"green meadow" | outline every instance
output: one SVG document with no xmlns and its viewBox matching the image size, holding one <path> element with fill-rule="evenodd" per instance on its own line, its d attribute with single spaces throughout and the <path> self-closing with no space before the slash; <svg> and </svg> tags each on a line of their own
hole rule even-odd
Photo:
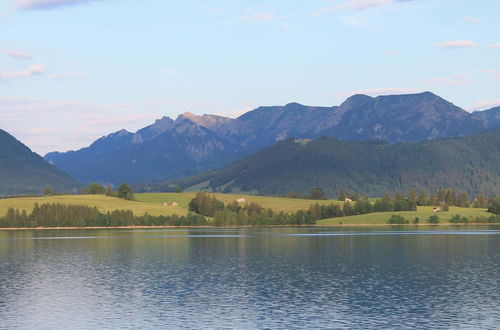
<svg viewBox="0 0 500 330">
<path fill-rule="evenodd" d="M 42 204 L 46 204 L 59 203 L 67 205 L 84 205 L 98 208 L 98 210 L 104 213 L 115 210 L 132 210 L 134 214 L 141 215 L 147 212 L 152 215 L 156 216 L 163 215 L 172 215 L 174 214 L 183 215 L 187 214 L 187 209 L 182 207 L 167 207 L 163 205 L 149 203 L 145 203 L 138 201 L 129 201 L 114 197 L 109 197 L 102 195 L 64 195 L 60 196 L 34 197 L 25 197 L 4 199 L 0 199 L 0 216 L 4 216 L 8 208 L 12 208 L 31 212 L 35 203 Z"/>
<path fill-rule="evenodd" d="M 131 210 L 137 215 L 141 215 L 146 212 L 154 216 L 165 215 L 186 215 L 188 211 L 188 204 L 195 195 L 194 191 L 184 193 L 152 193 L 136 194 L 134 202 L 118 198 L 99 195 L 70 195 L 39 197 L 25 197 L 6 199 L 0 199 L 0 216 L 4 216 L 9 208 L 31 211 L 35 203 L 41 204 L 50 203 L 61 203 L 67 205 L 74 204 L 79 205 L 94 206 L 104 213 L 115 210 Z M 472 223 L 475 218 L 480 216 L 487 217 L 492 215 L 483 209 L 451 207 L 448 212 L 434 213 L 431 206 L 418 207 L 417 211 L 391 212 L 384 212 L 353 216 L 328 219 L 316 221 L 318 226 L 373 224 L 385 224 L 390 217 L 395 214 L 403 216 L 411 223 L 417 216 L 421 224 L 425 224 L 427 219 L 433 215 L 438 215 L 442 223 L 447 223 L 451 216 L 457 214 L 468 217 Z M 333 203 L 344 203 L 333 200 L 314 200 L 259 196 L 225 194 L 215 193 L 216 198 L 226 203 L 231 203 L 237 199 L 244 198 L 246 203 L 254 202 L 278 212 L 294 213 L 300 210 L 307 210 L 311 204 L 317 203 L 327 205 Z M 172 206 L 173 202 L 178 205 Z"/>
<path fill-rule="evenodd" d="M 213 195 L 219 200 L 227 204 L 232 202 L 237 199 L 244 198 L 246 203 L 256 202 L 266 209 L 270 208 L 278 212 L 282 211 L 288 213 L 292 213 L 301 210 L 308 210 L 311 204 L 317 203 L 321 205 L 328 205 L 332 203 L 342 203 L 335 200 L 320 200 L 298 199 L 276 197 L 258 196 L 248 195 L 228 194 L 214 193 Z M 180 207 L 187 210 L 189 202 L 195 195 L 196 193 L 192 192 L 192 193 L 187 192 L 185 193 L 152 193 L 136 194 L 135 199 L 140 202 L 158 204 L 167 204 L 175 202 L 179 204 Z"/>
<path fill-rule="evenodd" d="M 401 215 L 411 222 L 417 217 L 420 219 L 419 224 L 426 224 L 426 220 L 433 215 L 437 215 L 441 222 L 447 222 L 452 216 L 457 214 L 468 217 L 472 223 L 476 217 L 488 217 L 493 214 L 488 213 L 486 209 L 470 208 L 450 207 L 448 212 L 434 212 L 432 206 L 419 206 L 416 211 L 392 212 L 382 212 L 360 215 L 327 219 L 317 221 L 317 226 L 326 226 L 343 224 L 385 224 L 388 219 L 393 215 Z"/>
</svg>

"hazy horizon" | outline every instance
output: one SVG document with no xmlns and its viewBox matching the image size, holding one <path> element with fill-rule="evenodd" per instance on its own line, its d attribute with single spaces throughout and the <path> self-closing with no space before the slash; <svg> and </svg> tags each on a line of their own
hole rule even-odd
<svg viewBox="0 0 500 330">
<path fill-rule="evenodd" d="M 187 111 L 197 114 L 215 114 L 233 117 L 262 105 L 284 105 L 291 102 L 317 106 L 335 106 L 352 94 L 380 95 L 415 93 L 428 90 L 469 111 L 487 109 L 500 104 L 498 89 L 500 82 L 498 22 L 495 15 L 500 11 L 499 1 L 443 0 L 316 0 L 305 2 L 276 1 L 272 2 L 216 1 L 189 1 L 170 3 L 158 0 L 143 1 L 91 0 L 7 0 L 0 3 L 2 32 L 0 40 L 0 126 L 38 153 L 76 149 L 87 146 L 98 138 L 120 129 L 135 131 L 164 116 L 174 117 Z"/>
</svg>

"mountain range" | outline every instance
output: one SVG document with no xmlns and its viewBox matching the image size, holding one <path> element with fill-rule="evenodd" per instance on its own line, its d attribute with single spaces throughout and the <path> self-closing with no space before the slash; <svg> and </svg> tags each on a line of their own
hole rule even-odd
<svg viewBox="0 0 500 330">
<path fill-rule="evenodd" d="M 206 172 L 200 175 L 152 185 L 144 184 L 137 187 L 144 191 L 173 191 L 178 187 L 190 190 L 204 190 L 229 193 L 246 193 L 266 195 L 286 195 L 290 192 L 306 194 L 316 187 L 322 188 L 330 198 L 335 197 L 341 189 L 353 193 L 357 192 L 369 196 L 381 196 L 386 192 L 406 192 L 412 189 L 431 191 L 436 191 L 441 188 L 449 188 L 468 192 L 472 197 L 480 193 L 490 196 L 500 194 L 500 128 L 469 136 L 414 142 L 388 143 L 373 141 L 343 141 L 329 137 L 325 137 L 314 140 L 302 139 L 287 139 L 219 170 Z"/>
<path fill-rule="evenodd" d="M 284 106 L 266 106 L 250 111 L 235 119 L 212 115 L 196 115 L 186 112 L 174 120 L 165 116 L 151 125 L 134 133 L 122 130 L 100 138 L 88 147 L 75 151 L 50 153 L 45 156 L 46 160 L 83 182 L 122 183 L 156 182 L 194 175 L 204 171 L 217 169 L 288 138 L 313 139 L 326 136 L 348 141 L 384 140 L 390 143 L 426 140 L 469 135 L 500 125 L 500 108 L 470 113 L 430 92 L 415 94 L 372 97 L 364 95 L 353 95 L 339 106 L 327 107 L 306 106 L 293 102 Z"/>
<path fill-rule="evenodd" d="M 59 192 L 68 192 L 80 187 L 81 184 L 58 168 L 48 163 L 40 156 L 32 151 L 26 146 L 5 131 L 0 130 L 0 195 L 29 194 L 41 194 L 45 186 L 49 185 L 55 190 Z"/>
</svg>

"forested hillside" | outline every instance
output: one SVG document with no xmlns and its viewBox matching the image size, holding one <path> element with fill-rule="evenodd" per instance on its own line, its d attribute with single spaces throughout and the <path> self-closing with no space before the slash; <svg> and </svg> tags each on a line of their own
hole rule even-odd
<svg viewBox="0 0 500 330">
<path fill-rule="evenodd" d="M 428 141 L 391 144 L 379 142 L 351 142 L 328 138 L 313 140 L 299 140 L 289 139 L 245 158 L 215 172 L 207 172 L 202 175 L 156 185 L 144 185 L 140 187 L 144 190 L 163 190 L 167 191 L 179 186 L 185 189 L 196 185 L 196 189 L 230 192 L 246 192 L 269 195 L 284 195 L 292 191 L 303 194 L 308 193 L 313 187 L 322 187 L 331 198 L 342 189 L 368 196 L 382 196 L 383 192 L 407 191 L 414 189 L 428 191 L 436 191 L 440 188 L 450 188 L 459 191 L 465 191 L 472 196 L 482 193 L 487 195 L 500 194 L 500 130 L 493 130 L 488 132 L 467 137 Z"/>
<path fill-rule="evenodd" d="M 71 191 L 76 188 L 80 187 L 80 183 L 59 169 L 49 164 L 41 157 L 37 154 L 33 152 L 27 147 L 5 131 L 0 130 L 0 195 L 27 194 L 41 194 L 45 186 L 49 185 L 55 190 L 60 192 Z"/>
</svg>

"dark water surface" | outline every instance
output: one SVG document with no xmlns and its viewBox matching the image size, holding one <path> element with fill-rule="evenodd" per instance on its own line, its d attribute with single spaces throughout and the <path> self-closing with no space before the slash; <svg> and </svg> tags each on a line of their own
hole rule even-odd
<svg viewBox="0 0 500 330">
<path fill-rule="evenodd" d="M 373 228 L 204 229 L 140 230 L 8 231 L 0 231 L 0 329 L 175 328 L 187 327 L 192 328 L 371 328 L 500 329 L 500 227 L 451 227 L 435 231 L 428 229 Z"/>
</svg>

